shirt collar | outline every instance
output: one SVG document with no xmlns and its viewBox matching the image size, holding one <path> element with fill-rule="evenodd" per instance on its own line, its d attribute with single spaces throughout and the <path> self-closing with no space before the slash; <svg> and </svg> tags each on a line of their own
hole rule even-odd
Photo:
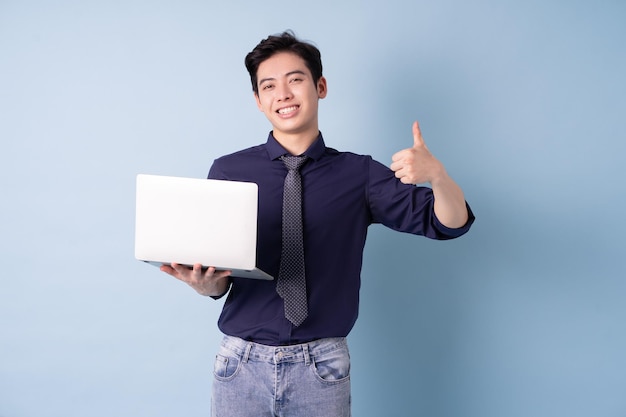
<svg viewBox="0 0 626 417">
<path fill-rule="evenodd" d="M 276 159 L 286 154 L 289 154 L 280 144 L 274 137 L 272 132 L 269 132 L 268 139 L 266 145 L 266 149 L 271 160 Z M 310 158 L 314 160 L 321 158 L 325 151 L 325 145 L 321 131 L 317 138 L 303 154 Z"/>
</svg>

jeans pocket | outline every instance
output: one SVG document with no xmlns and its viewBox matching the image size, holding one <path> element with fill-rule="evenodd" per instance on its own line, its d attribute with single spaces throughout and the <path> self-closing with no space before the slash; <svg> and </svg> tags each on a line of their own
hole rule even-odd
<svg viewBox="0 0 626 417">
<path fill-rule="evenodd" d="M 237 355 L 233 353 L 227 354 L 221 352 L 216 355 L 214 366 L 214 377 L 219 380 L 223 381 L 227 381 L 233 379 L 239 371 L 242 361 Z"/>
<path fill-rule="evenodd" d="M 326 383 L 335 383 L 342 382 L 349 379 L 350 375 L 350 358 L 348 349 L 345 347 L 314 358 L 313 360 L 314 370 L 316 377 Z"/>
</svg>

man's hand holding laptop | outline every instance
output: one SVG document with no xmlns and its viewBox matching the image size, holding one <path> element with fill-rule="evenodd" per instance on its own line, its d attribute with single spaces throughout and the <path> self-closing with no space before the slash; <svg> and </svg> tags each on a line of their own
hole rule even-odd
<svg viewBox="0 0 626 417">
<path fill-rule="evenodd" d="M 222 295 L 227 291 L 229 283 L 228 277 L 232 274 L 230 270 L 217 270 L 213 267 L 203 268 L 201 264 L 196 264 L 191 268 L 187 266 L 174 263 L 169 264 L 171 265 L 163 264 L 160 268 L 160 270 L 186 283 L 201 295 L 218 297 Z"/>
</svg>

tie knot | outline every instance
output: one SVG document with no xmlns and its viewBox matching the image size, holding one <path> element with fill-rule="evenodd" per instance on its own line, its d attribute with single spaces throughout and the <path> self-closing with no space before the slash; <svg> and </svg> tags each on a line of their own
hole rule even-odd
<svg viewBox="0 0 626 417">
<path fill-rule="evenodd" d="M 301 167 L 306 161 L 307 160 L 307 156 L 294 156 L 282 155 L 281 158 L 288 170 L 293 171 L 298 171 Z"/>
</svg>

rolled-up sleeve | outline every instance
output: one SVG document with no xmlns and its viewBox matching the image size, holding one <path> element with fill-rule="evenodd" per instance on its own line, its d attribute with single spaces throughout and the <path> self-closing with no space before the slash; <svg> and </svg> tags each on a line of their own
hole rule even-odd
<svg viewBox="0 0 626 417">
<path fill-rule="evenodd" d="M 370 159 L 369 163 L 367 193 L 372 219 L 372 223 L 379 223 L 397 231 L 419 235 L 433 239 L 442 240 L 453 239 L 467 233 L 476 218 L 467 202 L 468 220 L 465 225 L 459 228 L 450 228 L 442 224 L 437 218 L 434 211 L 434 196 L 431 188 L 427 187 L 404 184 L 398 180 L 390 169 L 377 161 Z"/>
</svg>

